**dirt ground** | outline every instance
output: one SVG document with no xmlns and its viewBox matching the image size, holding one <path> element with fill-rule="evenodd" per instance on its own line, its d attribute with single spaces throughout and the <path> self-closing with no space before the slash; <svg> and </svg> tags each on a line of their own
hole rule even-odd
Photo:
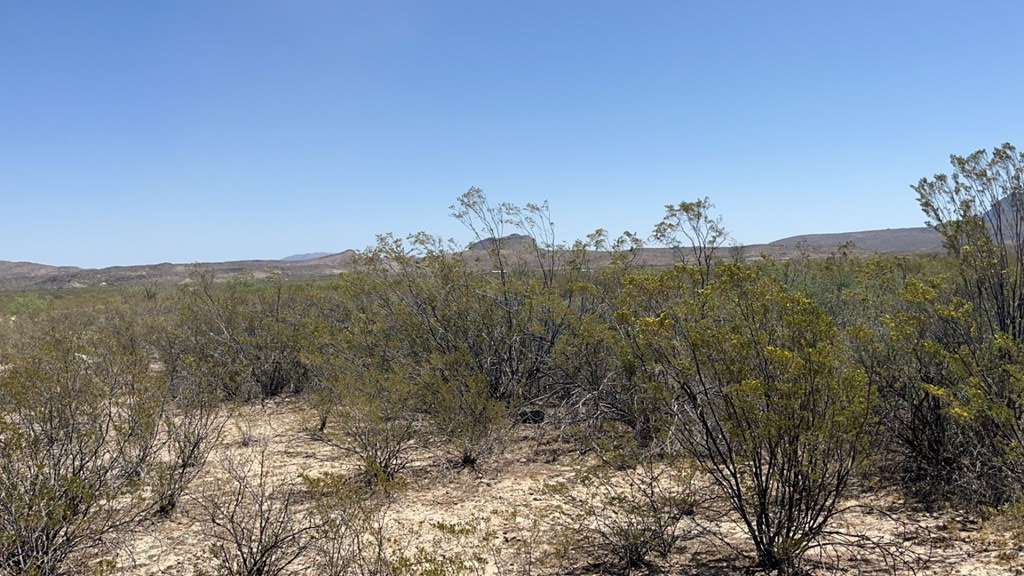
<svg viewBox="0 0 1024 576">
<path fill-rule="evenodd" d="M 580 568 L 587 562 L 559 544 L 566 542 L 565 503 L 551 487 L 560 483 L 572 490 L 575 473 L 587 465 L 587 457 L 558 443 L 555 435 L 536 426 L 521 426 L 512 432 L 508 447 L 474 471 L 448 466 L 445 453 L 420 446 L 403 476 L 407 483 L 389 508 L 386 523 L 393 544 L 411 552 L 421 548 L 447 558 L 462 558 L 467 574 L 510 575 L 582 573 L 601 573 L 609 568 Z M 1022 547 L 1011 538 L 1005 522 L 981 520 L 948 511 L 927 511 L 893 494 L 864 493 L 844 503 L 845 512 L 838 518 L 832 543 L 809 551 L 805 564 L 811 574 L 901 574 L 989 576 L 1024 573 Z M 172 516 L 131 534 L 118 561 L 122 573 L 134 575 L 189 575 L 213 572 L 210 529 L 201 499 L 224 480 L 224 461 L 251 458 L 263 446 L 271 482 L 299 491 L 302 475 L 350 471 L 352 462 L 342 451 L 315 438 L 307 429 L 313 417 L 299 400 L 285 399 L 235 410 L 219 446 Z M 747 572 L 754 559 L 741 526 L 725 512 L 721 501 L 712 497 L 685 520 L 687 535 L 668 559 L 657 562 L 664 574 L 734 574 Z M 292 573 L 314 573 L 310 565 L 299 563 Z M 700 494 L 713 495 L 709 482 L 697 487 Z"/>
</svg>

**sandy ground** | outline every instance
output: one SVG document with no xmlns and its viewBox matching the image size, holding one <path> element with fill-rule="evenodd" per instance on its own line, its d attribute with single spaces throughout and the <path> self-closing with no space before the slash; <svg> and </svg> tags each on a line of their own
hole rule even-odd
<svg viewBox="0 0 1024 576">
<path fill-rule="evenodd" d="M 389 532 L 410 556 L 419 547 L 441 557 L 467 559 L 467 574 L 564 574 L 583 560 L 555 551 L 567 524 L 563 519 L 564 503 L 548 488 L 553 484 L 573 481 L 575 471 L 586 465 L 585 457 L 558 444 L 554 436 L 538 427 L 523 426 L 513 432 L 508 448 L 476 471 L 461 470 L 445 465 L 445 454 L 419 447 L 404 476 L 408 484 L 391 505 L 386 523 Z M 835 524 L 847 542 L 860 542 L 856 547 L 828 546 L 808 552 L 807 566 L 812 574 L 903 574 L 992 576 L 1024 573 L 1023 549 L 1010 538 L 1007 526 L 994 521 L 985 522 L 951 512 L 928 512 L 891 494 L 863 494 L 845 503 L 848 509 Z M 313 418 L 298 400 L 286 399 L 236 410 L 218 448 L 173 515 L 130 534 L 120 559 L 121 573 L 135 575 L 187 575 L 212 573 L 209 528 L 201 501 L 224 475 L 223 464 L 227 458 L 252 457 L 257 446 L 265 446 L 271 479 L 277 485 L 300 491 L 302 474 L 349 471 L 352 463 L 342 451 L 314 438 L 305 428 Z M 679 545 L 672 556 L 660 563 L 665 574 L 742 574 L 752 563 L 751 549 L 740 526 L 714 500 L 684 521 L 691 538 Z M 295 573 L 314 573 L 308 565 L 299 567 Z M 709 486 L 697 487 L 703 495 L 714 492 Z M 254 441 L 243 447 L 243 437 Z M 450 528 L 437 528 L 438 521 Z"/>
</svg>

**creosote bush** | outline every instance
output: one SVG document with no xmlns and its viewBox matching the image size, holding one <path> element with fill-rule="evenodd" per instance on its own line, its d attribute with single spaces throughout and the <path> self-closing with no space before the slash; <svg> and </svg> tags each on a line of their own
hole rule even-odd
<svg viewBox="0 0 1024 576">
<path fill-rule="evenodd" d="M 674 415 L 673 435 L 724 492 L 749 535 L 761 569 L 798 574 L 801 556 L 824 536 L 858 467 L 863 461 L 873 428 L 874 392 L 863 372 L 847 358 L 838 330 L 820 307 L 801 295 L 790 292 L 776 280 L 742 265 L 724 264 L 717 269 L 719 277 L 695 292 L 696 296 L 671 299 L 656 317 L 640 307 L 629 316 L 635 348 L 647 369 L 647 376 L 670 392 Z M 664 286 L 704 282 L 699 270 L 679 266 L 658 276 L 637 278 L 624 297 L 643 302 L 648 294 L 663 294 Z"/>
<path fill-rule="evenodd" d="M 312 497 L 316 518 L 310 552 L 314 573 L 323 576 L 388 576 L 394 573 L 394 544 L 388 523 L 389 515 L 398 486 L 386 484 L 386 479 L 376 484 L 353 483 L 348 477 L 330 473 L 323 473 L 316 475 L 305 475 L 302 479 Z"/>
<path fill-rule="evenodd" d="M 118 544 L 116 537 L 130 532 L 145 520 L 153 505 L 145 489 L 149 471 L 158 450 L 158 429 L 161 419 L 160 386 L 148 369 L 148 357 L 137 343 L 137 324 L 122 310 L 112 310 L 107 317 L 79 309 L 73 312 L 57 312 L 37 319 L 33 325 L 18 324 L 18 330 L 25 330 L 11 351 L 9 364 L 0 370 L 0 573 L 51 576 L 79 573 L 81 568 L 102 560 Z"/>
<path fill-rule="evenodd" d="M 170 515 L 176 508 L 183 493 L 198 475 L 215 446 L 219 443 L 227 420 L 225 416 L 219 391 L 204 388 L 201 384 L 194 382 L 180 383 L 163 419 L 163 431 L 165 442 L 163 457 L 156 466 L 153 490 L 157 500 L 157 512 L 164 516 Z"/>
<path fill-rule="evenodd" d="M 589 569 L 604 573 L 630 574 L 639 569 L 656 570 L 667 568 L 665 564 L 679 545 L 700 536 L 701 530 L 694 518 L 698 509 L 708 501 L 708 486 L 699 486 L 693 473 L 677 463 L 666 460 L 658 462 L 648 456 L 628 470 L 617 472 L 604 465 L 580 469 L 572 481 L 546 485 L 547 492 L 557 498 L 555 526 L 563 535 L 561 556 L 571 564 L 584 563 Z"/>
<path fill-rule="evenodd" d="M 190 281 L 180 286 L 171 304 L 173 321 L 167 334 L 157 342 L 173 387 L 179 380 L 196 381 L 215 385 L 224 398 L 241 400 L 264 399 L 285 393 L 302 391 L 312 379 L 311 369 L 303 362 L 301 350 L 305 343 L 303 327 L 298 317 L 306 302 L 297 291 L 285 286 L 279 278 L 266 285 L 257 285 L 250 276 L 243 274 L 218 284 L 212 270 L 197 268 L 190 276 Z"/>
<path fill-rule="evenodd" d="M 408 463 L 408 454 L 414 439 L 415 431 L 410 402 L 412 391 L 408 382 L 399 374 L 363 374 L 372 377 L 340 394 L 340 405 L 333 427 L 322 435 L 332 444 L 358 459 L 360 467 L 356 475 L 367 483 L 373 484 L 381 481 L 394 482 Z"/>
<path fill-rule="evenodd" d="M 310 536 L 317 527 L 300 513 L 298 486 L 290 486 L 271 477 L 265 444 L 259 444 L 248 451 L 229 453 L 223 463 L 224 480 L 203 492 L 197 499 L 206 519 L 206 534 L 211 542 L 210 551 L 214 561 L 216 574 L 227 576 L 278 576 L 298 561 L 311 544 Z"/>
</svg>

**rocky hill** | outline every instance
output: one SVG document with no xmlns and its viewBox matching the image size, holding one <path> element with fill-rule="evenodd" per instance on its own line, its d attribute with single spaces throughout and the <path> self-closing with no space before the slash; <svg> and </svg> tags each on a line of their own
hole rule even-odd
<svg viewBox="0 0 1024 576">
<path fill-rule="evenodd" d="M 0 279 L 13 278 L 20 278 L 31 279 L 64 272 L 68 273 L 80 270 L 79 268 L 73 267 L 62 267 L 39 264 L 27 262 L 12 262 L 0 260 Z"/>
<path fill-rule="evenodd" d="M 14 290 L 31 289 L 56 289 L 124 285 L 139 285 L 148 284 L 165 285 L 183 282 L 197 266 L 213 269 L 217 278 L 227 278 L 243 273 L 248 273 L 258 278 L 265 278 L 275 274 L 289 280 L 299 280 L 331 277 L 350 270 L 355 251 L 349 250 L 339 253 L 300 260 L 255 260 L 194 264 L 169 263 L 129 266 L 118 266 L 99 269 L 86 269 L 71 267 L 57 267 L 29 263 L 0 261 L 0 289 Z"/>
</svg>

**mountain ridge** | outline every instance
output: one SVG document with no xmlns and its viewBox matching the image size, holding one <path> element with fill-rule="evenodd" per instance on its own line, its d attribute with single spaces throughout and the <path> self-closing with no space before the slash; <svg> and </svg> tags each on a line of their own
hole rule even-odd
<svg viewBox="0 0 1024 576">
<path fill-rule="evenodd" d="M 285 257 L 280 260 L 285 261 L 302 261 L 320 258 L 322 257 L 332 255 L 328 252 L 315 252 L 313 253 L 295 254 Z"/>
<path fill-rule="evenodd" d="M 185 281 L 196 267 L 212 269 L 217 279 L 226 279 L 246 272 L 257 278 L 266 278 L 276 275 L 287 280 L 302 280 L 332 277 L 352 270 L 356 250 L 349 249 L 341 252 L 297 254 L 282 260 L 246 260 L 205 263 L 165 263 L 109 267 L 96 269 L 0 260 L 0 290 L 56 289 L 114 285 L 175 284 Z M 784 259 L 800 255 L 823 256 L 829 254 L 841 245 L 852 242 L 857 253 L 906 254 L 942 253 L 942 237 L 929 227 L 918 227 L 850 232 L 797 235 L 762 244 L 742 246 L 741 252 L 748 257 L 763 255 Z M 479 260 L 481 252 L 496 244 L 514 250 L 534 245 L 533 239 L 527 236 L 513 234 L 500 239 L 488 238 L 471 243 L 463 253 Z M 673 261 L 672 250 L 665 248 L 644 248 L 640 260 L 644 264 L 654 266 L 670 265 Z"/>
<path fill-rule="evenodd" d="M 815 246 L 830 245 L 838 246 L 851 241 L 857 248 L 880 253 L 911 253 L 938 250 L 942 250 L 942 235 L 930 227 L 912 227 L 837 233 L 807 234 L 788 237 L 770 242 L 768 246 L 785 246 L 798 247 L 802 244 Z"/>
</svg>

